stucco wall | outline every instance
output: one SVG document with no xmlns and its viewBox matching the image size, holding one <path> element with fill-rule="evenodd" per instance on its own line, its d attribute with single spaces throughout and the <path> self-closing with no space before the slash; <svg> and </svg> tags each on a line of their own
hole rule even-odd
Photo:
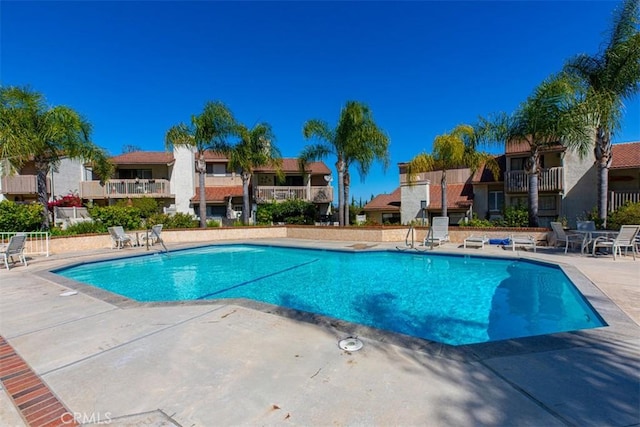
<svg viewBox="0 0 640 427">
<path fill-rule="evenodd" d="M 162 237 L 167 244 L 184 243 L 203 243 L 230 240 L 245 240 L 250 241 L 263 238 L 280 239 L 293 238 L 298 239 L 344 241 L 357 242 L 396 242 L 400 245 L 404 244 L 409 228 L 405 227 L 362 227 L 306 226 L 282 226 L 278 227 L 237 227 L 181 230 L 163 230 Z M 50 254 L 57 254 L 111 248 L 111 240 L 108 234 L 99 235 L 76 236 L 52 238 L 50 242 Z M 512 234 L 519 235 L 532 235 L 538 242 L 546 241 L 549 231 L 541 228 L 535 229 L 526 228 L 514 229 L 476 229 L 464 227 L 451 227 L 449 231 L 452 245 L 460 245 L 466 237 L 473 235 L 486 235 L 490 238 L 506 238 Z M 414 240 L 417 244 L 422 241 L 428 232 L 428 227 L 419 227 L 414 230 Z M 132 237 L 136 238 L 135 232 L 129 232 Z M 142 233 L 137 237 L 142 238 Z"/>
<path fill-rule="evenodd" d="M 564 155 L 564 194 L 559 211 L 559 215 L 567 218 L 570 227 L 575 227 L 577 217 L 585 217 L 585 213 L 590 211 L 597 205 L 597 173 L 592 156 L 588 155 L 581 159 L 578 154 L 569 149 Z"/>
<path fill-rule="evenodd" d="M 430 201 L 429 196 L 429 181 L 420 181 L 411 185 L 407 184 L 401 184 L 401 224 L 409 224 L 415 220 L 421 220 L 422 216 L 421 201 L 426 201 L 426 205 L 428 206 Z"/>
<path fill-rule="evenodd" d="M 54 198 L 65 196 L 71 192 L 76 193 L 79 191 L 79 182 L 83 180 L 83 165 L 82 161 L 65 158 L 60 161 L 57 170 L 51 173 L 51 193 Z"/>
<path fill-rule="evenodd" d="M 193 214 L 193 209 L 190 205 L 190 198 L 195 194 L 195 162 L 193 152 L 188 148 L 174 147 L 174 156 L 175 162 L 172 168 L 170 181 L 171 191 L 175 196 L 176 211 L 184 213 Z"/>
</svg>

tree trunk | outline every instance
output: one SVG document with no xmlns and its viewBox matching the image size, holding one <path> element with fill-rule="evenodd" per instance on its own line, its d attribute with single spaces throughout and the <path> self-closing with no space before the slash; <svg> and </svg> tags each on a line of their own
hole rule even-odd
<svg viewBox="0 0 640 427">
<path fill-rule="evenodd" d="M 349 198 L 350 182 L 350 178 L 349 171 L 345 169 L 344 176 L 344 197 L 343 197 L 345 205 L 344 214 L 344 222 L 345 227 L 350 225 L 350 205 Z"/>
<path fill-rule="evenodd" d="M 602 228 L 606 227 L 607 214 L 608 188 L 608 174 L 612 159 L 612 147 L 609 133 L 599 127 L 596 133 L 596 142 L 594 152 L 596 158 L 597 170 L 597 209 L 598 217 L 602 223 Z"/>
<path fill-rule="evenodd" d="M 206 167 L 206 163 L 204 157 L 204 152 L 198 153 L 197 166 L 197 170 L 199 174 L 199 210 L 200 228 L 207 228 L 206 217 L 206 194 L 205 187 Z"/>
<path fill-rule="evenodd" d="M 46 160 L 40 159 L 35 159 L 36 175 L 36 187 L 38 203 L 43 207 L 41 228 L 47 231 L 50 227 L 48 205 L 47 176 L 49 168 L 49 164 Z"/>
<path fill-rule="evenodd" d="M 538 210 L 538 173 L 539 172 L 528 174 L 529 186 L 529 211 L 529 227 L 539 227 Z"/>
<path fill-rule="evenodd" d="M 441 182 L 441 214 L 444 218 L 448 216 L 447 203 L 448 205 L 447 194 L 447 185 L 446 170 L 443 169 L 442 173 Z"/>
<path fill-rule="evenodd" d="M 338 172 L 338 217 L 340 226 L 344 226 L 344 208 L 345 210 L 344 201 L 344 163 L 340 157 L 336 163 L 336 168 Z"/>
<path fill-rule="evenodd" d="M 244 172 L 241 175 L 243 187 L 243 225 L 249 225 L 250 217 L 250 208 L 251 210 L 250 201 L 249 186 L 251 174 Z"/>
</svg>

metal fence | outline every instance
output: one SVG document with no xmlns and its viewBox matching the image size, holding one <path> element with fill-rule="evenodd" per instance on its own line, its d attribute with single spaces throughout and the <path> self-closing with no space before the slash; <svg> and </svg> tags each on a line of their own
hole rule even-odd
<svg viewBox="0 0 640 427">
<path fill-rule="evenodd" d="M 25 232 L 27 239 L 25 243 L 25 255 L 44 255 L 48 257 L 50 255 L 49 248 L 50 236 L 49 232 Z M 0 244 L 7 244 L 12 236 L 19 233 L 15 232 L 0 232 Z"/>
</svg>

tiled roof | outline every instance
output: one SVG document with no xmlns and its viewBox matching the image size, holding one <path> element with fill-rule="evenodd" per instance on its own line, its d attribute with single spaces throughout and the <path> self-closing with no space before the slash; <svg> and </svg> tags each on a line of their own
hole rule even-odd
<svg viewBox="0 0 640 427">
<path fill-rule="evenodd" d="M 224 154 L 220 153 L 209 150 L 204 152 L 205 161 L 208 160 L 210 161 L 215 160 L 228 160 L 228 157 Z"/>
<path fill-rule="evenodd" d="M 401 191 L 400 187 L 390 194 L 381 194 L 372 199 L 372 200 L 363 207 L 363 210 L 368 211 L 391 211 L 398 212 L 400 211 L 401 195 Z"/>
<path fill-rule="evenodd" d="M 473 198 L 473 186 L 470 184 L 464 183 L 466 184 L 447 184 L 447 204 L 448 209 L 463 208 L 467 208 L 472 204 Z M 430 210 L 442 208 L 442 203 L 441 201 L 442 193 L 440 185 L 429 185 L 430 193 L 430 202 L 428 208 Z"/>
<path fill-rule="evenodd" d="M 173 152 L 161 152 L 139 151 L 134 151 L 136 152 L 125 153 L 111 158 L 111 161 L 115 164 L 171 164 L 174 160 Z"/>
<path fill-rule="evenodd" d="M 472 183 L 483 183 L 504 182 L 504 173 L 506 169 L 506 155 L 495 156 L 500 169 L 498 180 L 496 181 L 491 171 L 487 168 L 481 167 L 477 170 L 472 178 Z"/>
<path fill-rule="evenodd" d="M 636 168 L 640 168 L 640 142 L 631 142 L 629 143 L 621 143 L 612 145 L 613 157 L 611 167 L 613 169 Z"/>
<path fill-rule="evenodd" d="M 506 144 L 505 151 L 506 154 L 521 154 L 530 152 L 530 144 L 526 141 L 510 141 Z M 549 151 L 563 151 L 566 149 L 559 143 L 556 144 L 542 151 L 548 152 Z"/>
<path fill-rule="evenodd" d="M 215 187 L 205 187 L 206 201 L 209 202 L 226 202 L 229 196 L 237 197 L 241 197 L 243 194 L 243 186 L 217 186 Z M 191 199 L 192 202 L 199 202 L 199 187 L 197 187 L 194 195 Z"/>
<path fill-rule="evenodd" d="M 321 174 L 328 175 L 332 173 L 327 166 L 322 162 L 312 162 L 307 165 L 306 172 L 313 174 Z M 295 158 L 283 158 L 282 169 L 285 173 L 299 172 L 298 160 Z M 255 169 L 254 172 L 275 172 L 275 168 L 270 166 L 263 166 Z"/>
</svg>

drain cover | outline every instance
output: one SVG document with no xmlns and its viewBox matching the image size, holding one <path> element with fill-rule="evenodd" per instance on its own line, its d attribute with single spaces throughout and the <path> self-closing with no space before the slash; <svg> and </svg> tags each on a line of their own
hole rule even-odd
<svg viewBox="0 0 640 427">
<path fill-rule="evenodd" d="M 342 350 L 349 351 L 355 351 L 360 350 L 363 346 L 363 342 L 356 337 L 349 337 L 344 339 L 339 342 L 339 346 Z"/>
</svg>

